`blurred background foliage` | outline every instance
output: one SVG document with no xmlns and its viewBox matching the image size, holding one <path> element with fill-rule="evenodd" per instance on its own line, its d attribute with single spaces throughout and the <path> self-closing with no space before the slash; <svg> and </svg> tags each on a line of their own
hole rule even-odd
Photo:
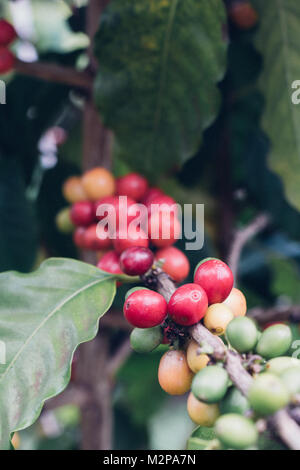
<svg viewBox="0 0 300 470">
<path fill-rule="evenodd" d="M 265 108 L 265 98 L 259 85 L 263 69 L 263 58 L 256 48 L 260 24 L 250 31 L 241 31 L 229 22 L 227 43 L 225 9 L 219 12 L 224 42 L 219 48 L 228 45 L 226 72 L 218 87 L 215 82 L 225 73 L 225 64 L 221 57 L 219 69 L 211 71 L 215 78 L 212 93 L 218 96 L 219 112 L 205 109 L 208 114 L 198 126 L 198 136 L 193 128 L 187 129 L 194 143 L 187 150 L 195 153 L 180 166 L 180 158 L 169 154 L 164 161 L 163 170 L 151 174 L 152 181 L 182 203 L 205 203 L 205 247 L 199 252 L 187 252 L 193 270 L 200 258 L 213 255 L 225 257 L 228 253 L 228 228 L 224 219 L 239 227 L 250 221 L 259 212 L 269 212 L 273 222 L 264 234 L 248 245 L 243 254 L 239 268 L 239 283 L 246 294 L 249 307 L 299 302 L 300 258 L 300 212 L 287 200 L 282 178 L 268 167 L 271 143 L 260 125 Z M 65 204 L 60 187 L 67 176 L 81 173 L 81 150 L 82 146 L 80 96 L 65 85 L 54 84 L 23 76 L 12 74 L 3 78 L 7 83 L 7 106 L 0 106 L 0 271 L 14 269 L 27 272 L 37 266 L 43 258 L 50 256 L 77 257 L 71 237 L 57 233 L 54 221 L 55 215 Z M 185 440 L 193 427 L 186 413 L 184 400 L 168 398 L 157 383 L 157 367 L 163 348 L 148 356 L 133 354 L 119 372 L 113 398 L 115 421 L 114 449 L 135 448 L 180 449 L 185 447 Z M 84 33 L 85 1 L 32 0 L 32 29 L 25 41 L 19 41 L 15 46 L 16 50 L 24 48 L 24 42 L 31 41 L 38 59 L 80 67 L 84 66 L 87 38 Z M 132 141 L 132 128 L 124 126 L 128 88 L 124 87 L 115 104 L 108 97 L 120 83 L 111 84 L 111 71 L 124 59 L 118 46 L 126 37 L 126 28 L 130 26 L 126 23 L 115 43 L 109 42 L 110 29 L 99 30 L 96 51 L 107 63 L 97 79 L 97 97 L 100 108 L 104 108 L 106 119 L 119 133 L 113 172 L 118 176 L 130 170 L 142 169 L 141 149 L 147 144 L 144 135 L 141 141 Z M 80 441 L 80 419 L 77 408 L 68 406 L 52 411 L 46 411 L 35 425 L 21 433 L 20 448 L 65 449 L 77 448 Z M 42 166 L 39 142 L 44 132 L 59 121 L 66 108 L 74 105 L 74 121 L 70 127 L 67 141 L 59 149 L 57 164 Z M 167 113 L 177 132 L 184 124 L 186 107 L 191 106 L 185 89 L 179 91 L 182 97 L 179 120 L 176 106 L 168 108 Z M 113 2 L 116 12 L 105 14 L 104 23 L 118 28 L 120 3 L 127 7 L 126 16 L 137 2 Z M 138 84 L 126 82 L 127 86 L 143 87 L 153 72 L 140 67 L 137 72 L 139 79 Z M 10 2 L 4 1 L 2 7 L 4 15 L 15 21 L 18 2 L 12 8 Z M 198 74 L 205 74 L 197 62 L 188 86 L 194 86 Z M 121 286 L 115 301 L 115 308 L 121 307 L 126 289 Z M 100 41 L 108 42 L 113 48 L 113 54 L 107 57 Z M 172 76 L 167 79 L 174 82 L 175 93 L 181 82 L 181 77 Z M 197 7 L 206 15 L 210 15 L 209 8 L 200 1 Z M 272 80 L 280 80 L 272 86 L 282 89 L 279 74 L 272 73 Z M 121 122 L 113 123 L 115 106 L 121 114 Z M 134 61 L 136 51 L 129 48 L 127 62 Z M 187 7 L 197 6 L 190 0 L 181 12 L 183 22 Z M 160 19 L 156 29 L 149 26 L 154 36 L 160 34 Z M 139 103 L 133 102 L 128 112 L 134 114 Z M 212 34 L 210 40 L 215 47 L 221 31 L 218 37 Z M 153 97 L 148 89 L 145 109 Z M 203 83 L 211 83 L 211 75 L 203 76 Z M 122 335 L 115 334 L 115 343 L 120 342 Z M 140 47 L 137 54 L 149 53 Z M 299 336 L 299 330 L 294 328 L 295 339 Z"/>
</svg>

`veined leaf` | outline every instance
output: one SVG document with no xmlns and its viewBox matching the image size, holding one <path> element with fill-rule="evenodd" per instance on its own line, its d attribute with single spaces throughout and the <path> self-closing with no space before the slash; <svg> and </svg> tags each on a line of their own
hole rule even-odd
<svg viewBox="0 0 300 470">
<path fill-rule="evenodd" d="M 74 351 L 79 344 L 93 338 L 97 332 L 99 318 L 109 309 L 115 294 L 115 284 L 114 277 L 91 265 L 71 259 L 53 258 L 43 263 L 37 271 L 28 275 L 12 272 L 8 272 L 0 274 L 0 344 L 2 353 L 6 351 L 5 364 L 0 364 L 0 449 L 9 449 L 11 432 L 29 427 L 37 418 L 45 400 L 58 394 L 66 387 L 70 377 L 70 367 Z"/>
<path fill-rule="evenodd" d="M 225 69 L 227 42 L 224 32 L 226 17 L 223 2 L 218 0 L 113 0 L 102 15 L 100 27 L 95 40 L 95 50 L 100 66 L 95 86 L 95 96 L 98 107 L 105 124 L 115 131 L 117 142 L 117 153 L 137 169 L 151 175 L 182 163 L 196 152 L 201 140 L 201 132 L 212 123 L 218 111 L 220 97 L 216 84 L 223 76 Z"/>
<path fill-rule="evenodd" d="M 300 25 L 300 3 L 296 0 L 255 0 L 254 3 L 259 13 L 260 21 L 256 41 L 257 46 L 264 59 L 263 71 L 260 82 L 262 91 L 265 97 L 265 108 L 262 121 L 263 127 L 271 141 L 271 150 L 269 158 L 269 166 L 282 178 L 285 188 L 285 192 L 289 202 L 299 210 L 300 206 L 300 106 L 292 103 L 291 96 L 293 91 L 292 82 L 300 79 L 300 60 L 298 40 Z"/>
</svg>

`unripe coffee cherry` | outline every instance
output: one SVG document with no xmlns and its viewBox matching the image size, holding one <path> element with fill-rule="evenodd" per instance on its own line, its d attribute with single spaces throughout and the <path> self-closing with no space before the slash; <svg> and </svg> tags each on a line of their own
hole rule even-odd
<svg viewBox="0 0 300 470">
<path fill-rule="evenodd" d="M 256 348 L 257 353 L 263 357 L 269 359 L 282 355 L 286 353 L 290 347 L 292 342 L 292 336 L 291 329 L 287 326 L 282 324 L 278 324 L 268 328 L 264 330 L 258 341 Z"/>
<path fill-rule="evenodd" d="M 275 375 L 279 376 L 287 369 L 291 367 L 300 367 L 300 361 L 299 359 L 288 356 L 284 356 L 280 357 L 276 357 L 268 361 L 266 365 L 267 372 L 269 372 Z"/>
<path fill-rule="evenodd" d="M 117 179 L 116 184 L 116 191 L 118 195 L 122 195 L 127 196 L 137 201 L 141 201 L 145 196 L 148 189 L 148 183 L 146 179 L 141 175 L 137 173 L 131 173 Z"/>
<path fill-rule="evenodd" d="M 71 220 L 70 215 L 70 209 L 71 208 L 67 207 L 62 209 L 57 213 L 55 220 L 57 228 L 61 233 L 68 234 L 73 232 L 75 228 L 75 227 Z"/>
<path fill-rule="evenodd" d="M 192 391 L 196 398 L 206 403 L 216 403 L 220 401 L 225 395 L 228 387 L 229 379 L 228 375 L 225 369 L 218 366 L 208 366 L 198 372 L 195 376 L 192 383 Z"/>
<path fill-rule="evenodd" d="M 62 189 L 63 194 L 66 200 L 72 204 L 80 201 L 84 201 L 88 199 L 86 192 L 84 190 L 82 183 L 81 178 L 77 176 L 72 176 L 67 179 L 64 183 Z"/>
<path fill-rule="evenodd" d="M 191 340 L 188 346 L 187 351 L 187 358 L 188 364 L 191 370 L 195 373 L 196 373 L 201 370 L 206 366 L 209 361 L 209 357 L 206 354 L 202 353 L 198 354 L 197 352 L 199 348 L 199 344 L 197 343 L 193 340 Z"/>
<path fill-rule="evenodd" d="M 121 254 L 120 259 L 120 265 L 123 272 L 131 276 L 139 275 L 143 275 L 150 269 L 152 265 L 154 260 L 154 256 L 151 250 L 147 248 L 141 247 L 132 247 L 127 249 Z"/>
<path fill-rule="evenodd" d="M 14 68 L 15 62 L 15 57 L 13 53 L 10 50 L 3 46 L 0 46 L 0 74 L 4 74 L 9 72 Z"/>
<path fill-rule="evenodd" d="M 86 249 L 94 251 L 102 250 L 106 250 L 112 247 L 112 242 L 108 230 L 104 227 L 100 225 L 97 228 L 97 224 L 91 224 L 86 230 L 84 236 L 84 244 Z"/>
<path fill-rule="evenodd" d="M 258 432 L 254 423 L 249 419 L 238 414 L 232 414 L 234 413 L 221 416 L 217 421 L 215 427 L 216 436 L 226 448 L 241 450 L 246 449 L 256 444 L 258 437 Z"/>
<path fill-rule="evenodd" d="M 250 318 L 244 317 L 236 317 L 229 323 L 226 329 L 226 335 L 231 346 L 239 352 L 244 353 L 248 352 L 254 349 L 256 345 L 258 338 L 258 332 L 255 323 Z"/>
<path fill-rule="evenodd" d="M 267 372 L 260 375 L 254 380 L 252 385 L 249 390 L 248 399 L 252 409 L 260 415 L 266 415 L 274 413 L 288 404 L 290 397 L 290 395 L 287 389 L 281 380 L 276 376 L 268 372 Z"/>
<path fill-rule="evenodd" d="M 300 368 L 298 367 L 291 367 L 287 369 L 280 375 L 280 378 L 292 397 L 293 396 L 296 395 L 300 393 Z"/>
<path fill-rule="evenodd" d="M 192 284 L 186 284 L 178 288 L 171 297 L 168 306 L 168 311 L 169 315 L 175 323 L 186 326 L 189 326 L 198 323 L 204 316 L 208 306 L 206 293 L 199 285 L 190 283 Z"/>
<path fill-rule="evenodd" d="M 224 334 L 228 325 L 234 317 L 232 312 L 224 304 L 220 303 L 215 303 L 217 304 L 210 305 L 207 310 L 204 317 L 204 325 L 215 335 L 220 336 Z"/>
<path fill-rule="evenodd" d="M 136 230 L 129 227 L 128 230 L 120 231 L 116 232 L 116 237 L 113 241 L 113 245 L 116 252 L 119 254 L 131 247 L 143 247 L 148 248 L 149 242 L 148 238 L 142 230 Z"/>
<path fill-rule="evenodd" d="M 84 189 L 90 200 L 95 201 L 104 197 L 113 195 L 115 191 L 115 181 L 114 177 L 111 172 L 106 169 L 101 167 L 97 167 L 90 170 L 85 173 L 82 178 L 82 184 Z"/>
<path fill-rule="evenodd" d="M 94 220 L 95 219 L 94 208 L 93 204 L 89 201 L 81 201 L 74 203 L 72 207 L 71 206 L 70 218 L 74 225 L 79 226 L 87 226 L 91 224 Z"/>
<path fill-rule="evenodd" d="M 114 274 L 122 274 L 122 270 L 121 270 L 119 261 L 119 257 L 115 251 L 111 250 L 111 251 L 107 252 L 100 260 L 97 265 L 98 268 L 109 273 Z"/>
<path fill-rule="evenodd" d="M 155 326 L 157 327 L 143 329 L 139 328 L 134 328 L 130 336 L 130 341 L 132 349 L 139 353 L 148 353 L 152 351 L 162 342 L 163 337 L 162 328 L 159 326 Z"/>
<path fill-rule="evenodd" d="M 245 297 L 243 293 L 238 289 L 234 287 L 233 287 L 228 297 L 224 300 L 223 304 L 224 304 L 231 310 L 235 317 L 244 316 L 246 315 L 247 307 L 247 305 Z"/>
<path fill-rule="evenodd" d="M 233 387 L 229 388 L 225 396 L 222 400 L 219 405 L 220 411 L 223 414 L 232 413 L 245 415 L 243 414 L 250 410 L 250 405 L 247 399 L 236 387 L 232 386 Z"/>
<path fill-rule="evenodd" d="M 142 290 L 138 290 L 132 293 L 126 300 L 124 304 L 124 309 L 123 309 L 125 317 L 129 323 L 138 328 L 150 328 L 161 324 L 165 319 L 167 312 L 167 303 L 163 296 L 160 294 L 151 290 L 146 289 Z"/>
<path fill-rule="evenodd" d="M 233 286 L 233 275 L 229 267 L 224 263 L 217 259 L 212 258 L 201 261 L 196 267 L 194 277 L 194 282 L 202 287 L 205 291 L 207 295 L 209 304 L 221 303 L 227 298 L 231 291 Z"/>
<path fill-rule="evenodd" d="M 216 420 L 219 416 L 219 410 L 218 405 L 214 404 L 207 404 L 196 399 L 192 392 L 188 395 L 187 406 L 187 410 L 189 415 L 193 422 L 201 426 L 209 427 L 213 426 Z"/>
<path fill-rule="evenodd" d="M 17 34 L 13 25 L 4 19 L 0 19 L 0 46 L 7 46 L 11 44 L 16 38 Z"/>
<path fill-rule="evenodd" d="M 163 248 L 157 251 L 155 255 L 155 260 L 162 260 L 162 269 L 176 282 L 181 282 L 188 276 L 190 268 L 189 260 L 186 256 L 182 251 L 175 247 L 171 246 L 172 247 Z"/>
<path fill-rule="evenodd" d="M 170 350 L 163 355 L 160 361 L 158 372 L 158 377 L 159 383 L 162 389 L 167 393 L 171 395 L 181 395 L 187 392 L 190 388 L 193 376 L 192 372 L 189 368 L 187 362 L 185 353 L 182 351 L 174 350 Z"/>
</svg>

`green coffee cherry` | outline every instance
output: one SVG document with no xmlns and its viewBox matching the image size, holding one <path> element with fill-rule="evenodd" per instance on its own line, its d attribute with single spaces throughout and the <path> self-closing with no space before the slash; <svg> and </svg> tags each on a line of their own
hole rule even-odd
<svg viewBox="0 0 300 470">
<path fill-rule="evenodd" d="M 288 369 L 287 369 L 281 374 L 280 378 L 292 396 L 293 395 L 300 393 L 300 368 L 298 367 L 292 367 Z"/>
<path fill-rule="evenodd" d="M 145 287 L 139 286 L 135 286 L 137 287 L 134 287 L 128 290 L 125 296 L 125 300 L 134 292 L 140 290 L 150 290 Z"/>
<path fill-rule="evenodd" d="M 240 391 L 236 387 L 232 387 L 228 389 L 228 390 L 225 396 L 219 405 L 220 410 L 222 414 L 232 413 L 244 415 L 243 414 L 250 409 L 250 405 L 246 397 L 244 397 Z"/>
<path fill-rule="evenodd" d="M 253 350 L 257 342 L 257 334 L 258 332 L 255 323 L 250 318 L 244 317 L 236 317 L 231 321 L 227 327 L 226 331 L 226 335 L 231 346 L 239 352 L 243 353 Z"/>
<path fill-rule="evenodd" d="M 161 326 L 155 326 L 157 327 L 142 329 L 138 328 L 134 328 L 130 336 L 130 340 L 131 346 L 136 352 L 141 353 L 147 353 L 152 351 L 162 342 L 163 338 L 163 334 Z"/>
<path fill-rule="evenodd" d="M 256 349 L 257 353 L 267 359 L 270 359 L 282 355 L 287 352 L 291 344 L 292 340 L 292 334 L 290 328 L 287 326 L 282 324 L 278 324 L 270 327 L 265 330 L 262 334 L 257 344 Z"/>
<path fill-rule="evenodd" d="M 290 397 L 290 395 L 287 389 L 281 380 L 275 375 L 268 373 L 263 373 L 254 380 L 249 392 L 248 399 L 251 406 L 255 412 L 261 415 L 266 415 L 274 413 L 288 404 Z"/>
<path fill-rule="evenodd" d="M 199 371 L 195 376 L 192 382 L 192 391 L 196 398 L 206 403 L 216 403 L 220 401 L 224 396 L 227 390 L 229 382 L 229 378 L 226 370 L 218 366 L 209 366 Z"/>
<path fill-rule="evenodd" d="M 251 446 L 255 445 L 258 438 L 258 432 L 253 422 L 249 419 L 238 414 L 226 414 L 220 417 L 217 421 L 215 425 L 215 431 L 218 438 L 221 442 L 226 448 L 241 450 L 245 449 Z"/>
<path fill-rule="evenodd" d="M 300 369 L 300 361 L 299 359 L 287 356 L 283 356 L 281 357 L 277 357 L 270 360 L 266 363 L 267 372 L 280 376 L 285 370 L 291 367 L 299 367 Z"/>
<path fill-rule="evenodd" d="M 57 213 L 55 220 L 57 229 L 62 233 L 66 234 L 70 234 L 74 231 L 75 227 L 70 218 L 70 209 L 71 208 L 67 207 L 62 209 Z"/>
</svg>

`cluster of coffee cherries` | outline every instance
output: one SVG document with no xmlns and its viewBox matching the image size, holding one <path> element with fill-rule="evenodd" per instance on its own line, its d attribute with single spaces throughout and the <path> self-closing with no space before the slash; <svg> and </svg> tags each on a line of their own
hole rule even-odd
<svg viewBox="0 0 300 470">
<path fill-rule="evenodd" d="M 15 56 L 9 48 L 10 45 L 14 42 L 17 37 L 17 35 L 13 25 L 4 19 L 0 19 L 0 74 L 4 74 L 10 72 L 14 68 L 15 62 Z"/>
<path fill-rule="evenodd" d="M 180 234 L 181 228 L 176 212 L 176 201 L 157 187 L 150 187 L 146 178 L 138 173 L 130 173 L 117 179 L 106 168 L 98 167 L 88 171 L 81 176 L 74 176 L 67 179 L 62 188 L 65 199 L 72 205 L 61 210 L 57 215 L 56 220 L 57 226 L 61 231 L 67 233 L 73 230 L 73 239 L 75 244 L 79 249 L 96 251 L 99 259 L 98 266 L 102 270 L 115 274 L 141 275 L 148 271 L 155 260 L 163 260 L 163 268 L 175 282 L 180 282 L 186 278 L 189 272 L 189 261 L 183 252 L 173 246 Z M 138 224 L 131 228 L 131 224 L 140 217 L 142 205 L 147 218 L 147 234 Z M 108 225 L 99 225 L 99 221 L 103 221 L 104 217 L 108 220 Z M 113 206 L 114 210 L 111 216 L 106 208 Z"/>
<path fill-rule="evenodd" d="M 249 0 L 227 0 L 228 15 L 232 22 L 238 27 L 243 30 L 247 30 L 253 28 L 257 24 L 258 18 L 258 14 Z"/>
<path fill-rule="evenodd" d="M 259 435 L 257 420 L 272 414 L 284 407 L 293 405 L 296 395 L 300 393 L 300 360 L 286 355 L 292 345 L 292 335 L 290 328 L 284 323 L 273 324 L 260 331 L 254 321 L 246 316 L 247 306 L 245 297 L 241 291 L 233 286 L 234 280 L 230 268 L 219 259 L 207 258 L 199 263 L 195 270 L 193 283 L 185 284 L 178 287 L 167 302 L 164 296 L 156 291 L 143 287 L 134 287 L 126 295 L 124 306 L 124 314 L 127 320 L 134 328 L 131 334 L 131 345 L 136 352 L 143 353 L 151 352 L 161 344 L 168 344 L 169 348 L 161 358 L 158 370 L 158 380 L 163 390 L 172 395 L 181 395 L 189 392 L 187 400 L 187 410 L 190 417 L 198 426 L 214 428 L 219 448 L 242 449 L 256 448 Z M 254 380 L 247 397 L 231 382 L 223 360 L 216 360 L 210 345 L 200 345 L 192 338 L 191 328 L 201 322 L 212 334 L 221 337 L 226 347 L 239 354 L 243 363 L 252 375 Z"/>
</svg>

